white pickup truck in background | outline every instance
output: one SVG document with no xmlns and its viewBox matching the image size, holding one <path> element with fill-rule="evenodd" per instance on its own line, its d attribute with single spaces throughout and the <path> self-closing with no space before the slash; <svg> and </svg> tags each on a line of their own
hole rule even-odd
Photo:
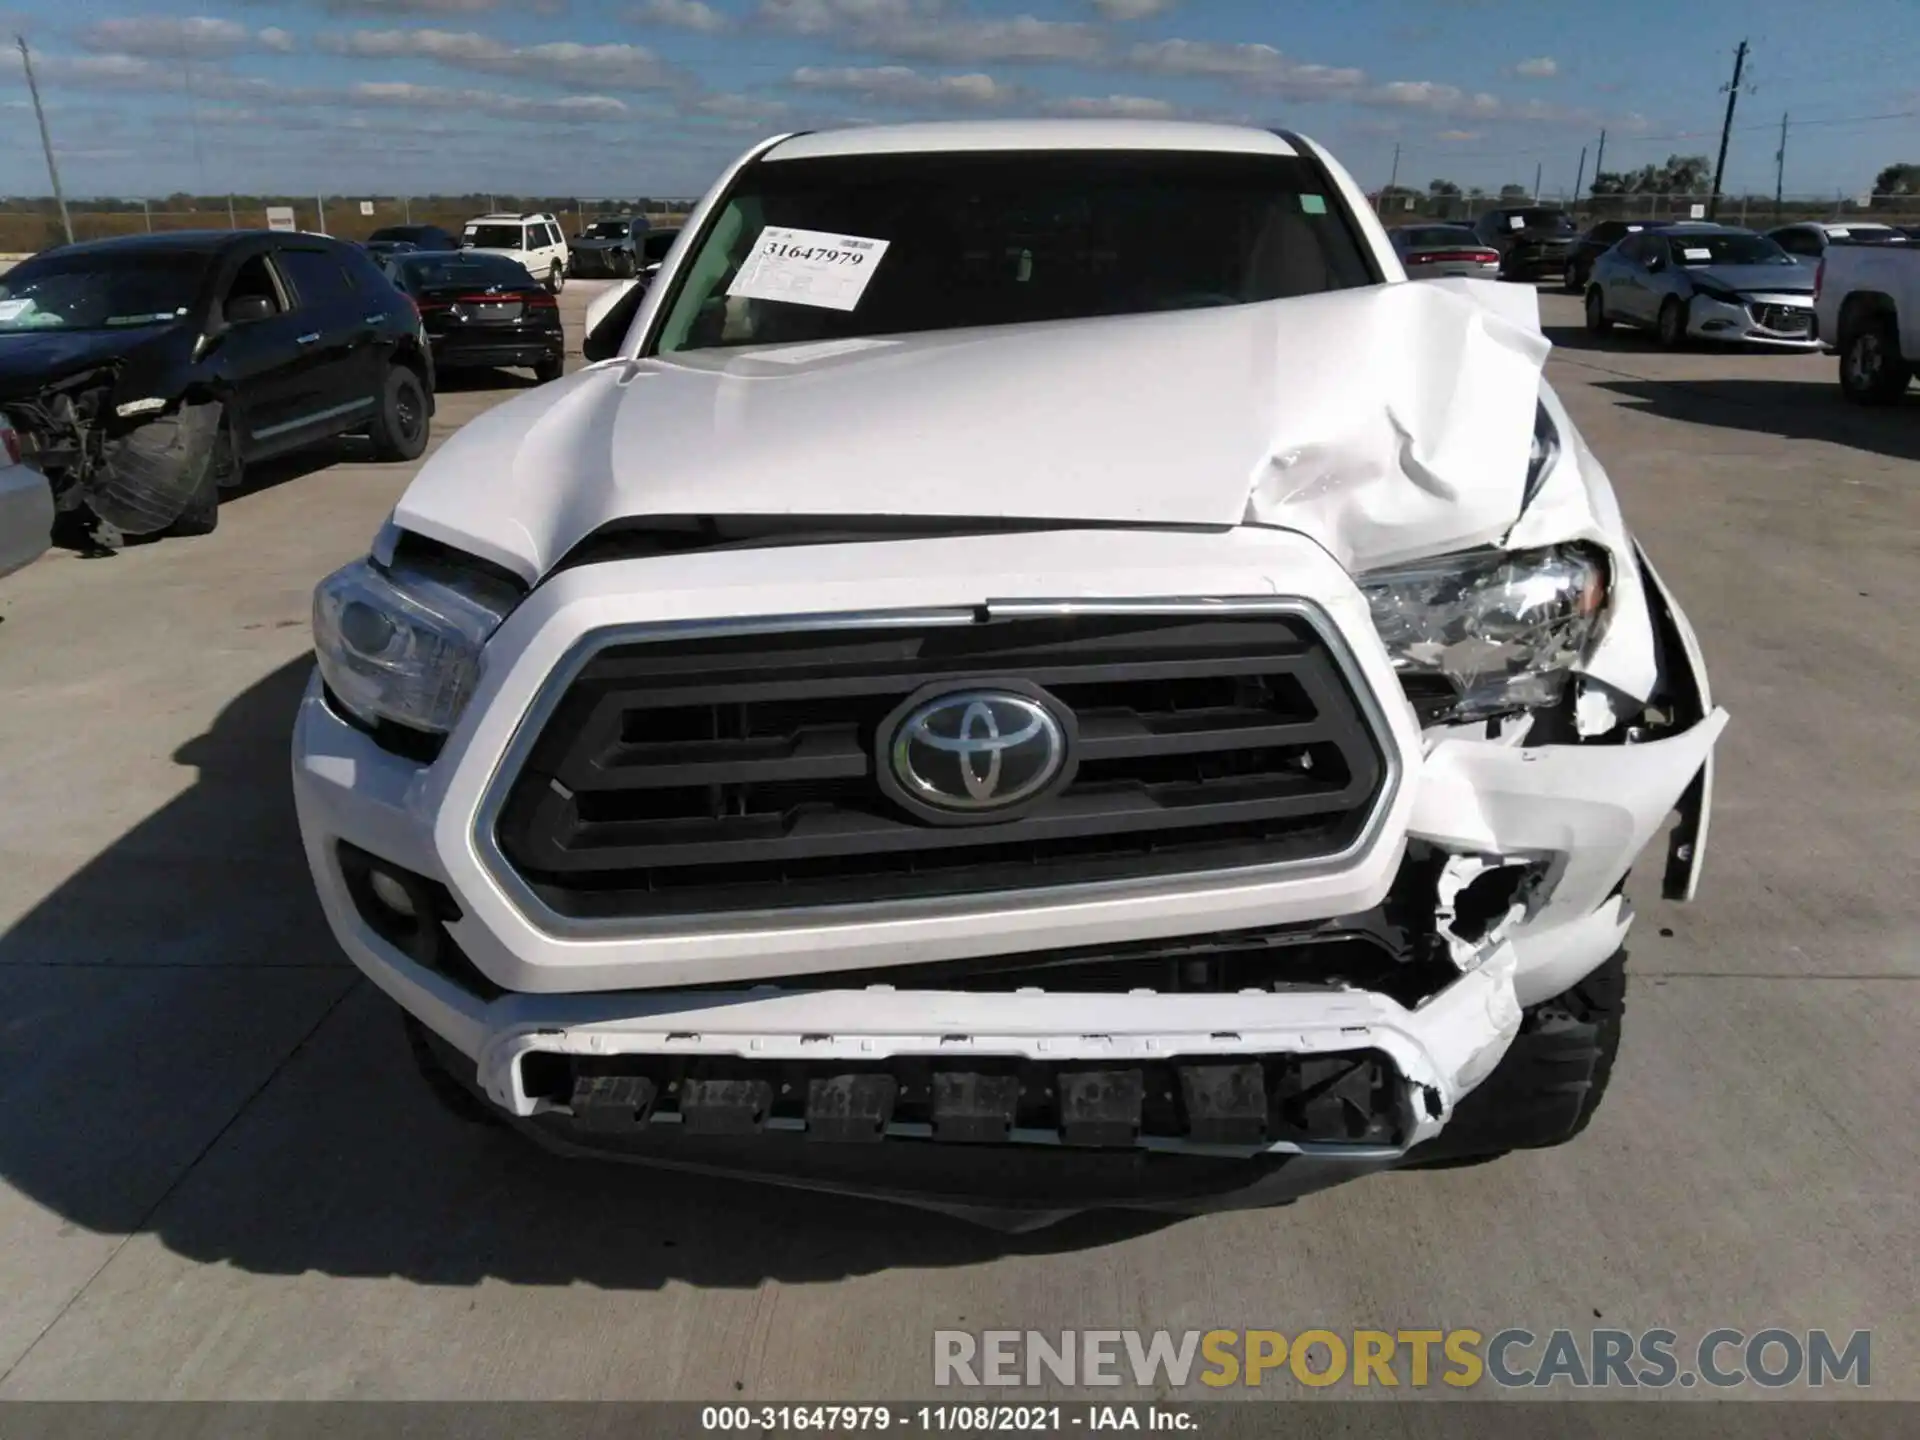
<svg viewBox="0 0 1920 1440">
<path fill-rule="evenodd" d="M 1890 404 L 1902 397 L 1920 361 L 1920 246 L 1835 246 L 1828 249 L 1817 272 L 1815 296 L 1817 334 L 1827 347 L 1839 355 L 1839 383 L 1848 398 L 1860 404 Z"/>
</svg>

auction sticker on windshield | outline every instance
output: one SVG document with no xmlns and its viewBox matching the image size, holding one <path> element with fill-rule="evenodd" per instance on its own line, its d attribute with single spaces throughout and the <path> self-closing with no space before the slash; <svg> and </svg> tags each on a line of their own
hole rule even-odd
<svg viewBox="0 0 1920 1440">
<path fill-rule="evenodd" d="M 886 251 L 889 241 L 806 230 L 769 226 L 762 231 L 726 292 L 731 297 L 779 301 L 845 311 L 855 309 Z"/>
</svg>

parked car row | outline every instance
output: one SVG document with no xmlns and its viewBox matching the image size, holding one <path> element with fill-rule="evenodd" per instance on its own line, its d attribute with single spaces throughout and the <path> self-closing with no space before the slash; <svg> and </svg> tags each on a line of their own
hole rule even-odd
<svg viewBox="0 0 1920 1440">
<path fill-rule="evenodd" d="M 524 267 L 557 294 L 569 275 L 621 278 L 637 275 L 664 258 L 679 229 L 655 230 L 645 216 L 628 215 L 599 218 L 587 224 L 571 239 L 565 237 L 556 218 L 548 212 L 498 212 L 476 217 L 465 224 L 459 237 L 431 224 L 383 227 L 363 242 L 365 249 L 383 259 L 406 253 L 475 250 L 502 255 Z"/>
<path fill-rule="evenodd" d="M 221 494 L 241 486 L 251 464 L 343 434 L 365 434 L 377 460 L 414 460 L 428 444 L 437 375 L 464 367 L 526 366 L 542 384 L 563 374 L 566 345 L 555 292 L 564 281 L 566 248 L 551 215 L 491 215 L 467 224 L 460 239 L 433 225 L 387 227 L 360 245 L 306 232 L 186 232 L 146 235 L 60 246 L 17 264 L 0 283 L 0 575 L 29 562 L 45 549 L 55 526 L 70 527 L 75 543 L 109 553 L 130 537 L 208 533 L 217 525 Z"/>
<path fill-rule="evenodd" d="M 1850 400 L 1885 404 L 1903 394 L 1920 361 L 1920 229 L 1873 222 L 1795 222 L 1764 233 L 1714 222 L 1601 220 L 1579 235 L 1562 211 L 1524 207 L 1490 212 L 1473 225 L 1405 225 L 1388 232 L 1407 275 L 1414 279 L 1463 275 L 1523 281 L 1558 268 L 1567 292 L 1583 295 L 1586 328 L 1597 336 L 1621 324 L 1649 330 L 1666 349 L 1704 341 L 1798 351 L 1827 350 L 1840 355 L 1840 385 Z"/>
</svg>

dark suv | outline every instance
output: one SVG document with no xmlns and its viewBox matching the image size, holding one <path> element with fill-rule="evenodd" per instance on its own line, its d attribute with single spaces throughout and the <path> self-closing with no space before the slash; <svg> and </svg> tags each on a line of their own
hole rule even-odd
<svg viewBox="0 0 1920 1440">
<path fill-rule="evenodd" d="M 1603 220 L 1592 225 L 1574 244 L 1565 262 L 1565 288 L 1568 293 L 1583 293 L 1592 271 L 1594 261 L 1626 236 L 1646 228 L 1646 222 L 1632 222 L 1621 220 Z"/>
<path fill-rule="evenodd" d="M 600 275 L 618 277 L 634 275 L 640 267 L 640 251 L 650 227 L 645 217 L 614 217 L 595 220 L 568 241 L 570 271 L 577 277 Z"/>
<path fill-rule="evenodd" d="M 181 232 L 66 245 L 30 258 L 0 277 L 0 406 L 16 423 L 30 460 L 50 478 L 60 511 L 90 513 L 92 542 L 113 549 L 124 535 L 209 532 L 216 524 L 220 490 L 240 485 L 247 463 L 345 433 L 366 433 L 377 459 L 410 461 L 425 450 L 434 403 L 432 363 L 415 309 L 362 249 L 324 236 L 265 232 Z"/>
<path fill-rule="evenodd" d="M 1475 235 L 1501 255 L 1501 277 L 1510 280 L 1528 280 L 1542 273 L 1563 272 L 1576 239 L 1576 227 L 1568 213 L 1552 207 L 1522 206 L 1491 210 L 1474 222 Z"/>
</svg>

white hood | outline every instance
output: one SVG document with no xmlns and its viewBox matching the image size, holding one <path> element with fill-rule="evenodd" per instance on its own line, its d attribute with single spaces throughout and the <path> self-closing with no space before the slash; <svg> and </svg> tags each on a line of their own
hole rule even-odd
<svg viewBox="0 0 1920 1440">
<path fill-rule="evenodd" d="M 1514 526 L 1521 504 L 1546 343 L 1531 289 L 1473 281 L 1392 284 L 1248 306 L 820 344 L 695 352 L 664 359 L 604 362 L 499 406 L 467 424 L 425 466 L 396 509 L 395 523 L 538 579 L 582 539 L 610 521 L 655 516 L 876 516 L 1028 519 L 1166 525 L 1274 524 L 1309 534 L 1352 571 L 1494 541 Z"/>
</svg>

